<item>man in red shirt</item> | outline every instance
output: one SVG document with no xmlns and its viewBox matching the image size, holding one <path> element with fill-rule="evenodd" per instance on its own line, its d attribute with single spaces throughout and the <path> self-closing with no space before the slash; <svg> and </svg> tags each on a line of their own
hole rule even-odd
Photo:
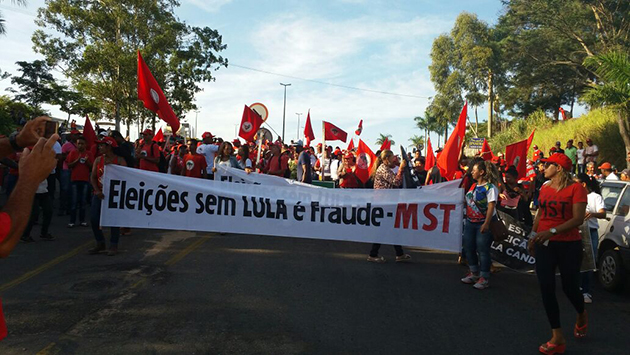
<svg viewBox="0 0 630 355">
<path fill-rule="evenodd" d="M 539 149 L 537 145 L 533 145 L 533 156 L 532 158 L 533 162 L 536 162 L 542 158 L 542 151 L 540 150 Z"/>
<path fill-rule="evenodd" d="M 139 162 L 139 168 L 143 170 L 159 172 L 158 164 L 160 160 L 160 152 L 158 144 L 153 142 L 153 131 L 149 129 L 145 129 L 143 132 L 143 144 L 137 149 L 136 154 L 136 158 Z"/>
<path fill-rule="evenodd" d="M 199 142 L 195 139 L 191 139 L 189 142 L 189 153 L 184 158 L 184 168 L 181 172 L 182 176 L 207 179 L 207 165 L 205 156 L 198 154 L 196 149 Z"/>
<path fill-rule="evenodd" d="M 24 151 L 19 162 L 19 168 L 22 173 L 21 177 L 17 182 L 13 193 L 0 213 L 0 257 L 7 258 L 19 240 L 30 219 L 35 193 L 40 183 L 46 179 L 57 163 L 56 154 L 52 147 L 59 138 L 57 134 L 53 134 L 48 140 L 41 138 L 44 133 L 46 122 L 51 120 L 47 117 L 42 116 L 28 122 L 18 134 L 13 134 L 8 138 L 0 139 L 0 160 L 13 152 L 28 146 L 34 145 L 33 149 Z M 0 340 L 6 337 L 7 331 L 0 302 Z"/>
<path fill-rule="evenodd" d="M 288 168 L 288 155 L 284 154 L 281 154 L 280 147 L 276 144 L 272 144 L 270 148 L 271 156 L 268 163 L 265 168 L 265 172 L 266 174 L 284 177 L 285 173 Z"/>
<path fill-rule="evenodd" d="M 71 170 L 71 188 L 72 194 L 70 210 L 71 212 L 68 228 L 74 227 L 77 215 L 77 208 L 79 211 L 79 217 L 80 225 L 84 227 L 88 225 L 85 221 L 85 204 L 88 193 L 90 173 L 94 159 L 92 153 L 86 149 L 87 144 L 83 136 L 77 137 L 77 149 L 69 153 L 66 162 Z"/>
</svg>

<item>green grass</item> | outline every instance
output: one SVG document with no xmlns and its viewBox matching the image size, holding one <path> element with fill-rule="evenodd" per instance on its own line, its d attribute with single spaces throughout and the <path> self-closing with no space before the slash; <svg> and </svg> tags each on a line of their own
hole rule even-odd
<svg viewBox="0 0 630 355">
<path fill-rule="evenodd" d="M 621 170 L 626 167 L 625 156 L 625 147 L 619 131 L 616 114 L 610 110 L 602 109 L 595 109 L 582 116 L 571 119 L 567 121 L 555 122 L 541 111 L 535 113 L 523 120 L 515 120 L 507 130 L 500 133 L 488 141 L 495 154 L 505 150 L 505 146 L 518 141 L 527 139 L 534 128 L 536 128 L 533 144 L 537 145 L 547 156 L 550 148 L 555 145 L 555 141 L 561 141 L 563 149 L 569 139 L 573 139 L 576 146 L 579 141 L 586 142 L 586 138 L 591 138 L 599 148 L 600 153 L 598 163 L 609 162 Z M 530 158 L 532 153 L 530 149 Z"/>
</svg>

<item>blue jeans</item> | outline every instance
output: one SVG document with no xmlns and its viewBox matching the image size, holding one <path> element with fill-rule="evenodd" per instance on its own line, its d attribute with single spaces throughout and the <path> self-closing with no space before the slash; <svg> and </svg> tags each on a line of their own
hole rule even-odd
<svg viewBox="0 0 630 355">
<path fill-rule="evenodd" d="M 70 219 L 70 224 L 75 224 L 77 215 L 77 209 L 79 212 L 79 219 L 80 223 L 85 222 L 85 207 L 89 184 L 87 181 L 74 181 L 71 183 L 72 191 L 72 197 L 70 209 L 71 214 Z"/>
<path fill-rule="evenodd" d="M 6 187 L 5 185 L 6 193 L 7 197 L 9 197 L 15 186 L 17 182 L 18 178 L 18 176 L 9 174 L 6 179 Z"/>
<path fill-rule="evenodd" d="M 583 293 L 590 293 L 590 284 L 593 277 L 594 271 L 581 272 L 581 288 Z M 595 257 L 595 262 L 597 262 L 598 243 L 599 239 L 598 234 L 598 229 L 590 228 L 591 240 Z"/>
<path fill-rule="evenodd" d="M 103 201 L 95 195 L 92 197 L 91 208 L 91 227 L 93 231 L 95 238 L 98 243 L 104 243 L 105 241 L 104 235 L 101 229 L 100 224 L 101 205 Z M 120 227 L 110 227 L 110 246 L 117 246 L 119 240 L 120 232 Z"/>
<path fill-rule="evenodd" d="M 483 234 L 481 231 L 482 222 L 477 223 L 465 220 L 464 224 L 463 245 L 466 257 L 469 265 L 470 271 L 476 274 L 480 272 L 480 275 L 486 279 L 489 279 L 490 275 L 490 270 L 492 262 L 490 252 L 493 239 L 489 230 Z"/>
<path fill-rule="evenodd" d="M 60 176 L 60 203 L 61 205 L 60 214 L 66 213 L 70 211 L 71 189 L 71 170 L 67 169 L 68 170 L 62 170 Z"/>
</svg>

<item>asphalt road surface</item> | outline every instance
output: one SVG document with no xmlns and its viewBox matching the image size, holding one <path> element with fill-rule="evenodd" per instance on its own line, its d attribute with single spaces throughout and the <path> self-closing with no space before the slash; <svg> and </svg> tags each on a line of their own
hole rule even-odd
<svg viewBox="0 0 630 355">
<path fill-rule="evenodd" d="M 389 260 L 384 264 L 372 264 L 365 261 L 370 246 L 364 244 L 262 236 L 147 230 L 134 230 L 131 236 L 122 237 L 118 256 L 86 255 L 94 240 L 90 228 L 65 229 L 66 218 L 54 216 L 52 231 L 58 241 L 20 244 L 8 259 L 1 260 L 0 289 L 10 334 L 0 345 L 0 354 L 410 354 L 536 354 L 538 345 L 549 339 L 550 331 L 542 306 L 535 276 L 504 270 L 493 275 L 490 289 L 479 291 L 459 281 L 467 269 L 456 264 L 456 255 L 416 249 L 407 250 L 414 259 L 408 264 L 394 264 L 394 249 L 384 245 L 380 252 Z M 568 354 L 630 354 L 630 290 L 619 294 L 607 293 L 596 283 L 593 304 L 588 306 L 590 317 L 588 338 L 578 341 L 570 336 L 576 315 L 558 286 L 562 320 L 568 341 Z M 36 225 L 32 234 L 36 239 L 40 229 Z"/>
</svg>

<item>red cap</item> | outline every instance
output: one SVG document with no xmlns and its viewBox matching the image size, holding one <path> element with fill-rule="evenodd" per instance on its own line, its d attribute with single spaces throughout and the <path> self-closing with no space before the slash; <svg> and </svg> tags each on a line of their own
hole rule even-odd
<svg viewBox="0 0 630 355">
<path fill-rule="evenodd" d="M 118 145 L 114 138 L 110 137 L 105 137 L 101 140 L 99 140 L 98 139 L 97 144 L 105 144 L 109 145 L 114 148 L 118 147 Z"/>
<path fill-rule="evenodd" d="M 241 145 L 241 141 L 237 138 L 235 139 L 234 139 L 232 143 L 233 143 L 234 146 L 240 147 Z"/>
<path fill-rule="evenodd" d="M 322 143 L 320 143 L 316 145 L 319 147 L 322 146 Z"/>
<path fill-rule="evenodd" d="M 72 130 L 71 130 L 70 134 L 77 135 L 81 134 L 79 133 L 81 132 L 75 129 L 74 129 Z"/>
<path fill-rule="evenodd" d="M 350 152 L 348 153 L 343 157 L 346 159 L 353 159 L 355 156 L 351 153 Z"/>
<path fill-rule="evenodd" d="M 610 163 L 606 162 L 605 162 L 600 166 L 599 167 L 600 170 L 604 169 L 606 170 L 610 170 L 612 169 L 612 165 Z"/>
<path fill-rule="evenodd" d="M 204 132 L 202 135 L 202 139 L 205 139 L 207 137 L 211 137 L 209 138 L 215 137 L 209 132 Z"/>
<path fill-rule="evenodd" d="M 152 130 L 150 129 L 145 129 L 142 133 L 143 135 L 148 134 L 148 135 L 152 135 L 154 134 Z"/>
<path fill-rule="evenodd" d="M 562 153 L 556 153 L 547 158 L 541 159 L 542 162 L 546 162 L 555 163 L 561 166 L 562 166 L 565 171 L 571 171 L 572 167 L 572 160 L 564 154 Z"/>
</svg>

